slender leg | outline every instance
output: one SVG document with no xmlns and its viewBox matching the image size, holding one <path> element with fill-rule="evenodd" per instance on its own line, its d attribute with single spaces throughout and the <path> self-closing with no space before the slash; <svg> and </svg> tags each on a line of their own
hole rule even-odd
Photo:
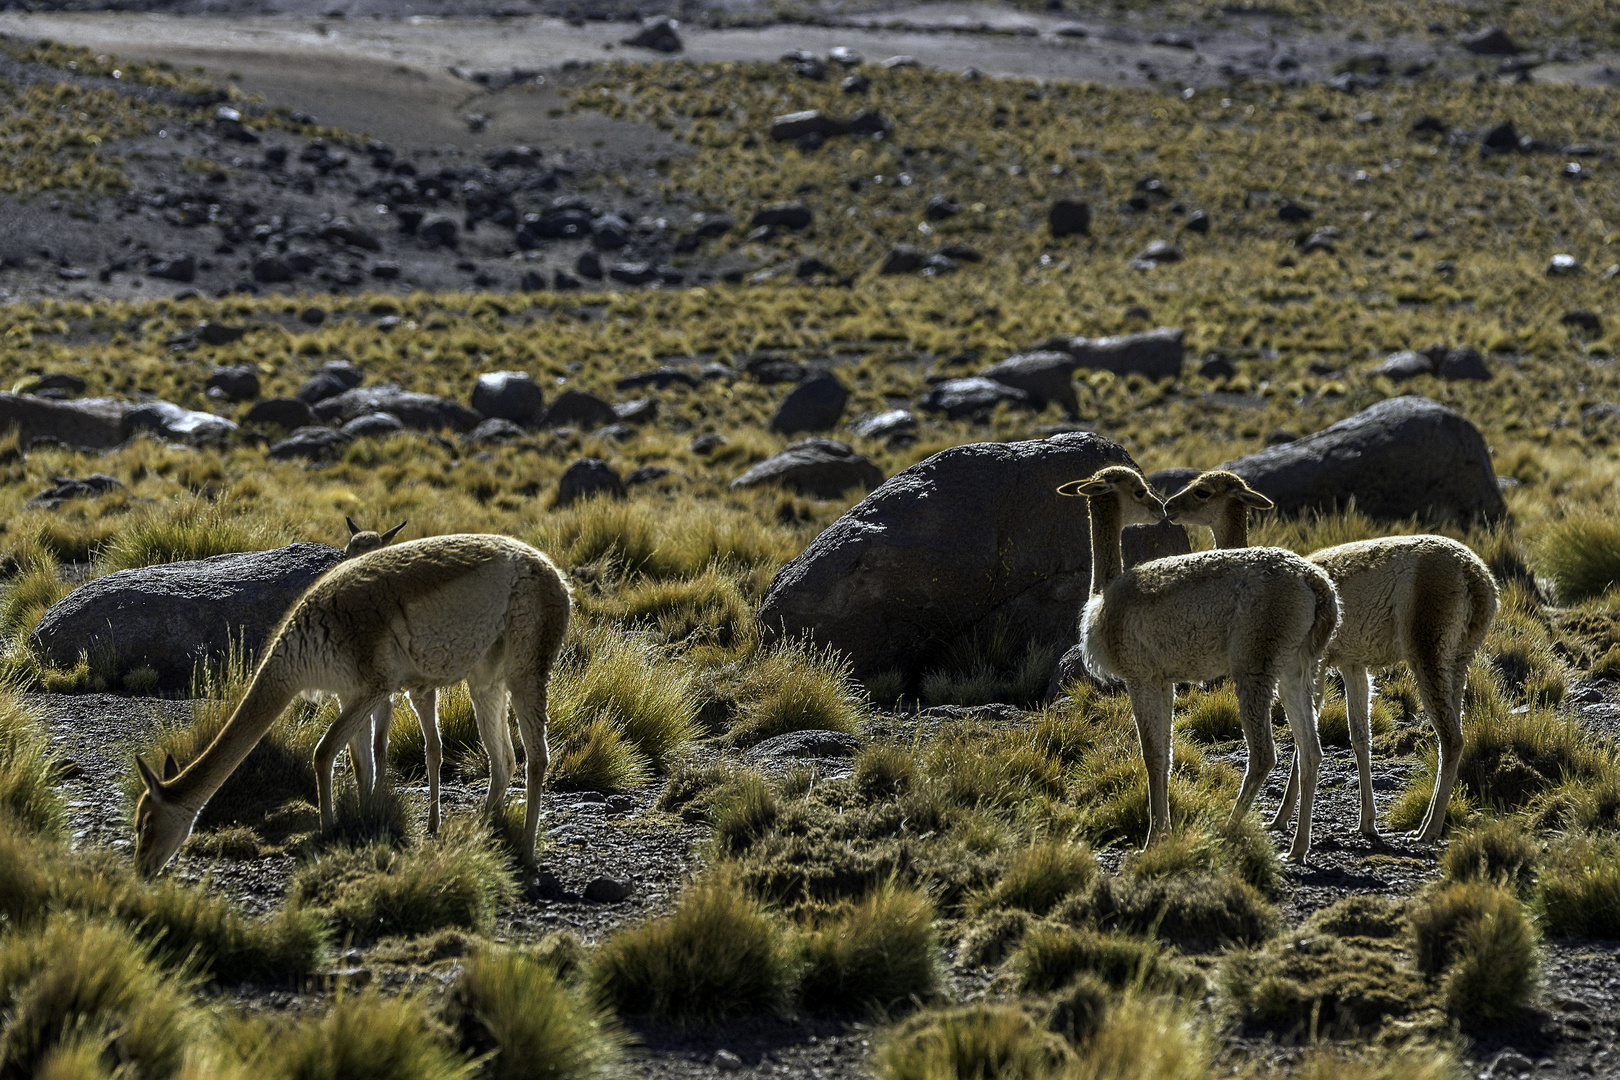
<svg viewBox="0 0 1620 1080">
<path fill-rule="evenodd" d="M 342 747 L 359 737 L 363 748 L 363 756 L 369 758 L 371 747 L 370 730 L 367 725 L 376 709 L 388 701 L 388 693 L 373 693 L 356 699 L 353 705 L 345 705 L 332 725 L 319 741 L 314 752 L 314 761 L 317 777 L 319 810 L 323 829 L 330 830 L 335 822 L 333 791 L 333 770 L 336 758 Z"/>
<path fill-rule="evenodd" d="M 516 766 L 515 756 L 507 723 L 507 692 L 504 683 L 498 681 L 491 684 L 475 685 L 469 680 L 469 693 L 478 730 L 488 756 L 490 767 L 490 782 L 485 804 L 485 812 L 494 820 L 504 805 L 505 795 Z"/>
<path fill-rule="evenodd" d="M 1431 842 L 1439 839 L 1444 830 L 1450 799 L 1458 773 L 1463 745 L 1461 718 L 1462 689 L 1466 676 L 1466 666 L 1443 664 L 1437 657 L 1412 655 L 1408 658 L 1419 692 L 1436 733 L 1438 754 L 1435 788 L 1426 816 L 1414 838 L 1423 842 Z"/>
<path fill-rule="evenodd" d="M 1273 691 L 1269 680 L 1242 679 L 1236 685 L 1240 721 L 1246 745 L 1247 757 L 1243 781 L 1232 814 L 1234 820 L 1246 813 L 1252 805 L 1264 781 L 1276 764 L 1276 750 L 1271 728 L 1269 714 Z"/>
<path fill-rule="evenodd" d="M 1311 843 L 1312 815 L 1322 753 L 1320 746 L 1310 668 L 1303 665 L 1301 670 L 1284 674 L 1279 689 L 1295 744 L 1295 758 L 1299 776 L 1299 809 L 1294 839 L 1287 858 L 1304 864 Z"/>
<path fill-rule="evenodd" d="M 547 672 L 542 672 L 537 676 L 516 677 L 511 686 L 511 698 L 526 756 L 526 813 L 522 852 L 524 866 L 535 866 L 535 852 L 541 808 L 541 793 L 548 761 L 548 750 L 546 738 L 547 716 Z"/>
<path fill-rule="evenodd" d="M 438 690 L 410 691 L 408 697 L 422 734 L 425 754 L 425 765 L 429 789 L 429 800 L 428 833 L 436 836 L 440 823 L 440 782 L 442 762 L 442 744 L 438 727 L 437 708 Z"/>
<path fill-rule="evenodd" d="M 1343 682 L 1347 713 L 1347 724 L 1356 760 L 1360 790 L 1360 833 L 1370 837 L 1377 837 L 1376 808 L 1373 794 L 1370 761 L 1370 730 L 1371 684 L 1366 666 L 1346 662 L 1339 670 Z"/>
<path fill-rule="evenodd" d="M 1127 685 L 1146 770 L 1149 796 L 1150 825 L 1144 849 L 1170 833 L 1170 814 L 1168 802 L 1168 784 L 1172 761 L 1171 735 L 1174 694 L 1174 684 Z"/>
<path fill-rule="evenodd" d="M 378 708 L 372 716 L 372 752 L 375 769 L 376 782 L 380 783 L 386 780 L 388 765 L 388 753 L 393 712 L 393 697 L 391 694 Z"/>
</svg>

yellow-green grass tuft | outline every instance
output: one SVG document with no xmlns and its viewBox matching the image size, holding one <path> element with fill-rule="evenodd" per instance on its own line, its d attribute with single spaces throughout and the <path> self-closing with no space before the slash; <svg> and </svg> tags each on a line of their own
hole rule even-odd
<svg viewBox="0 0 1620 1080">
<path fill-rule="evenodd" d="M 428 1006 L 420 997 L 410 994 L 386 995 L 373 988 L 342 995 L 322 1016 L 290 1020 L 238 1023 L 229 1029 L 231 1055 L 247 1074 L 274 1080 L 460 1080 L 476 1075 L 476 1063 L 445 1042 Z"/>
<path fill-rule="evenodd" d="M 1492 818 L 1476 827 L 1463 830 L 1453 836 L 1441 857 L 1442 868 L 1448 879 L 1459 881 L 1486 881 L 1505 885 L 1523 896 L 1533 883 L 1542 846 L 1527 830 L 1522 819 L 1516 816 Z"/>
<path fill-rule="evenodd" d="M 1535 901 L 1541 924 L 1549 936 L 1605 938 L 1620 936 L 1620 845 L 1612 837 L 1575 834 L 1554 845 L 1539 868 L 1535 889 Z"/>
<path fill-rule="evenodd" d="M 49 750 L 49 739 L 42 721 L 14 690 L 0 685 L 0 814 L 45 835 L 59 835 L 64 828 L 66 807 L 65 800 L 59 788 L 60 766 Z"/>
<path fill-rule="evenodd" d="M 1036 915 L 1045 915 L 1069 896 L 1087 887 L 1097 873 L 1096 861 L 1087 845 L 1061 842 L 1039 842 L 1016 850 L 1009 856 L 1005 871 L 992 887 L 970 900 L 969 910 L 975 914 L 1002 908 L 1018 908 Z"/>
<path fill-rule="evenodd" d="M 622 1015 L 685 1021 L 713 1020 L 725 1017 L 770 1012 L 786 1004 L 792 981 L 791 961 L 779 927 L 731 876 L 719 871 L 689 886 L 670 916 L 616 931 L 591 957 L 586 977 L 590 989 Z"/>
<path fill-rule="evenodd" d="M 1602 595 L 1620 581 L 1620 524 L 1605 514 L 1579 514 L 1570 516 L 1546 529 L 1540 536 L 1535 549 L 1537 568 L 1554 582 L 1559 600 L 1567 604 Z"/>
<path fill-rule="evenodd" d="M 1030 1014 L 1014 1005 L 979 1004 L 920 1013 L 897 1026 L 877 1053 L 876 1071 L 880 1080 L 953 1080 L 957 1078 L 1005 1078 L 1009 1080 L 1045 1080 L 1066 1075 L 1073 1053 L 1059 1036 L 1045 1030 Z"/>
<path fill-rule="evenodd" d="M 799 967 L 796 1001 L 810 1012 L 845 1013 L 864 1006 L 880 1009 L 913 999 L 927 1000 L 939 989 L 938 944 L 933 926 L 934 906 L 922 891 L 889 884 L 874 890 L 861 900 L 839 905 L 799 934 L 795 945 Z"/>
<path fill-rule="evenodd" d="M 430 933 L 449 926 L 479 932 L 488 931 L 497 910 L 514 897 L 516 889 L 506 857 L 497 851 L 482 825 L 466 818 L 447 822 L 436 840 L 424 840 L 404 849 L 375 845 L 358 848 L 337 848 L 298 868 L 289 890 L 289 901 L 322 911 L 338 934 L 368 941 L 384 936 Z"/>
<path fill-rule="evenodd" d="M 1407 906 L 1413 960 L 1420 971 L 1438 980 L 1447 1011 L 1465 1026 L 1476 1027 L 1513 1017 L 1526 1007 L 1540 980 L 1536 931 L 1513 893 L 1500 885 L 1479 881 L 1441 883 Z"/>
<path fill-rule="evenodd" d="M 566 983 L 559 967 L 513 950 L 486 948 L 469 957 L 443 1005 L 444 1018 L 464 1052 L 483 1058 L 478 1074 L 493 1080 L 592 1080 L 619 1074 L 627 1038 L 610 1013 L 589 1002 Z"/>
<path fill-rule="evenodd" d="M 728 736 L 732 742 L 747 745 L 788 732 L 812 729 L 856 733 L 869 710 L 864 692 L 854 679 L 847 657 L 797 641 L 776 646 L 761 656 L 748 678 L 748 687 L 740 720 Z"/>
<path fill-rule="evenodd" d="M 205 559 L 216 555 L 264 550 L 276 546 L 276 540 L 261 526 L 216 504 L 198 501 L 191 501 L 146 512 L 118 532 L 110 544 L 101 552 L 99 569 L 106 573 L 158 564 Z"/>
<path fill-rule="evenodd" d="M 1082 975 L 1089 975 L 1116 989 L 1142 988 L 1152 991 L 1190 989 L 1202 993 L 1203 979 L 1193 968 L 1177 960 L 1156 941 L 1126 934 L 1103 933 L 1091 928 L 1076 928 L 1048 922 L 1030 926 L 1010 960 L 1021 990 L 1026 993 L 1051 993 L 1069 984 Z"/>
</svg>

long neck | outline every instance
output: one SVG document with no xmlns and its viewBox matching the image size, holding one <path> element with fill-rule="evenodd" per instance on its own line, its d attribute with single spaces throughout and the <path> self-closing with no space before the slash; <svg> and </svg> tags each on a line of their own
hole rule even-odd
<svg viewBox="0 0 1620 1080">
<path fill-rule="evenodd" d="M 1091 541 L 1092 575 L 1090 595 L 1099 596 L 1122 571 L 1122 553 L 1121 546 L 1122 516 L 1116 496 L 1111 493 L 1088 499 Z"/>
<path fill-rule="evenodd" d="M 171 798 L 182 805 L 200 809 L 224 783 L 264 736 L 297 694 L 298 688 L 287 674 L 285 658 L 273 647 L 254 675 L 239 704 L 216 737 L 197 759 L 165 786 Z"/>
<path fill-rule="evenodd" d="M 1249 508 L 1235 499 L 1227 499 L 1224 505 L 1219 522 L 1212 529 L 1216 546 L 1222 549 L 1249 547 L 1248 529 L 1249 525 Z"/>
</svg>

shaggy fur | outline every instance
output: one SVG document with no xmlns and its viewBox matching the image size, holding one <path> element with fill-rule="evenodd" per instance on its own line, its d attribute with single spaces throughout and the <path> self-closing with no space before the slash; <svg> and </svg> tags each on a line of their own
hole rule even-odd
<svg viewBox="0 0 1620 1080">
<path fill-rule="evenodd" d="M 532 865 L 546 758 L 546 684 L 567 630 L 571 599 L 564 577 L 543 553 L 508 537 L 470 534 L 434 537 L 376 550 L 338 564 L 309 588 L 283 620 L 238 707 L 214 742 L 181 773 L 170 758 L 161 779 L 138 757 L 137 764 L 146 786 L 136 809 L 136 859 L 139 872 L 149 876 L 161 871 L 189 834 L 199 812 L 298 693 L 324 690 L 343 704 L 339 716 L 320 741 L 314 754 L 322 826 L 333 824 L 332 771 L 339 749 L 364 731 L 394 690 L 425 691 L 466 679 L 480 733 L 490 753 L 491 781 L 485 808 L 492 815 L 501 809 L 516 761 L 505 719 L 509 692 L 527 757 L 527 809 L 522 858 Z"/>
<path fill-rule="evenodd" d="M 1303 862 L 1310 847 L 1311 813 L 1320 755 L 1312 690 L 1319 658 L 1338 624 L 1338 602 L 1326 573 L 1281 548 L 1196 553 L 1155 560 L 1121 572 L 1120 532 L 1127 522 L 1157 522 L 1163 506 L 1136 471 L 1114 465 L 1078 486 L 1090 505 L 1093 561 L 1092 593 L 1082 617 L 1082 645 L 1088 669 L 1123 680 L 1129 693 L 1148 772 L 1151 822 L 1149 840 L 1169 830 L 1168 786 L 1174 684 L 1233 677 L 1249 756 L 1234 815 L 1245 813 L 1277 760 L 1269 719 L 1272 697 L 1279 684 L 1304 780 L 1299 819 L 1289 858 Z"/>
<path fill-rule="evenodd" d="M 1349 727 L 1360 779 L 1360 831 L 1376 836 L 1376 809 L 1371 785 L 1370 742 L 1371 669 L 1404 661 L 1411 670 L 1437 736 L 1439 758 L 1435 791 L 1416 839 L 1433 842 L 1441 835 L 1462 752 L 1461 701 L 1468 667 L 1485 638 L 1498 605 L 1497 589 L 1489 569 L 1467 546 L 1439 535 L 1420 535 L 1371 539 L 1319 550 L 1308 557 L 1333 579 L 1343 605 L 1344 621 L 1326 653 L 1316 692 L 1319 701 L 1327 668 L 1337 669 L 1343 679 Z M 1172 498 L 1166 508 L 1174 520 L 1210 526 L 1220 549 L 1235 548 L 1247 543 L 1248 508 L 1255 505 L 1246 486 L 1235 488 L 1222 478 L 1238 479 L 1229 473 L 1205 473 Z M 1290 803 L 1295 782 L 1292 777 L 1284 806 Z M 1202 486 L 1213 489 L 1208 497 L 1195 494 Z"/>
</svg>

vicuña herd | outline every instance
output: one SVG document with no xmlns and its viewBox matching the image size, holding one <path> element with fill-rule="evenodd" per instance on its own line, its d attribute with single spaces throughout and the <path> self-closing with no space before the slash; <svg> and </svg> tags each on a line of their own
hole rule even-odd
<svg viewBox="0 0 1620 1080">
<path fill-rule="evenodd" d="M 1087 670 L 1125 684 L 1148 773 L 1151 842 L 1168 834 L 1172 715 L 1176 683 L 1232 679 L 1249 760 L 1232 815 L 1245 814 L 1277 760 L 1269 714 L 1273 695 L 1279 693 L 1296 745 L 1291 775 L 1272 828 L 1283 828 L 1298 813 L 1289 858 L 1303 862 L 1310 848 L 1313 801 L 1321 758 L 1316 722 L 1328 667 L 1338 670 L 1344 682 L 1348 721 L 1360 779 L 1360 830 L 1376 835 L 1370 764 L 1370 668 L 1406 662 L 1439 739 L 1438 781 L 1418 839 L 1435 840 L 1442 831 L 1462 748 L 1461 702 L 1465 676 L 1496 611 L 1497 593 L 1490 571 L 1465 545 L 1434 535 L 1389 537 L 1330 547 L 1304 558 L 1278 547 L 1248 548 L 1248 514 L 1273 504 L 1230 471 L 1205 472 L 1165 502 L 1134 469 L 1113 465 L 1058 490 L 1088 500 L 1093 583 L 1079 625 Z M 527 758 L 523 861 L 533 864 L 546 766 L 547 683 L 568 628 L 571 596 L 564 577 L 544 554 L 514 539 L 493 535 L 448 535 L 388 546 L 405 522 L 382 535 L 351 522 L 347 557 L 309 588 L 280 623 L 238 706 L 214 741 L 184 770 L 169 756 L 160 775 L 136 757 L 146 788 L 136 806 L 136 863 L 145 876 L 159 873 L 186 840 L 200 811 L 298 694 L 325 692 L 339 699 L 339 715 L 318 743 L 314 754 L 322 825 L 332 827 L 334 759 L 347 744 L 360 789 L 369 790 L 385 765 L 393 693 L 407 691 L 424 735 L 430 796 L 429 832 L 438 831 L 440 754 L 436 690 L 465 680 L 492 774 L 484 812 L 499 814 L 517 761 L 506 720 L 509 696 Z M 1211 527 L 1218 548 L 1122 568 L 1123 527 L 1168 520 Z"/>
</svg>

